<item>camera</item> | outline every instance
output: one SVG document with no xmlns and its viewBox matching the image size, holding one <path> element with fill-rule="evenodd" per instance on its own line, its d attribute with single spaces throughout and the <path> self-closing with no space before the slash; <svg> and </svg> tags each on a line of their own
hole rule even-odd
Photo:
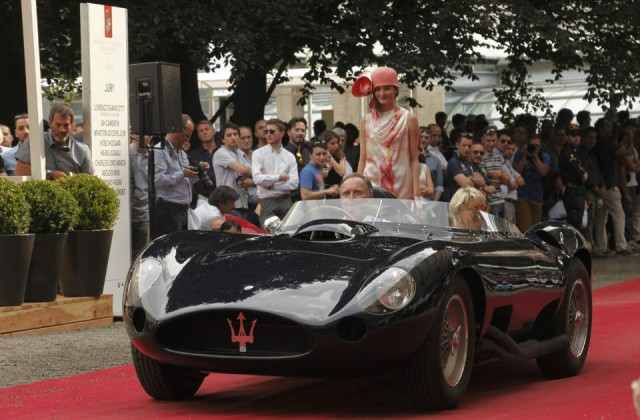
<svg viewBox="0 0 640 420">
<path fill-rule="evenodd" d="M 538 146 L 534 144 L 528 144 L 527 147 L 527 152 L 530 154 L 535 154 L 538 148 Z"/>
<path fill-rule="evenodd" d="M 191 166 L 188 168 L 197 173 L 199 181 L 203 183 L 206 188 L 213 190 L 215 186 L 213 182 L 207 173 L 204 169 L 202 164 L 206 162 L 190 162 Z"/>
</svg>

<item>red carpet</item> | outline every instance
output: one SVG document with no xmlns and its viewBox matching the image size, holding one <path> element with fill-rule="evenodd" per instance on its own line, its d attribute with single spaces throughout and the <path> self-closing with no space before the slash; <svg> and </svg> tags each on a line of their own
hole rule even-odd
<svg viewBox="0 0 640 420">
<path fill-rule="evenodd" d="M 203 418 L 232 419 L 284 417 L 290 419 L 399 417 L 406 418 L 489 419 L 635 419 L 629 383 L 640 375 L 640 279 L 596 290 L 594 294 L 594 317 L 592 342 L 586 368 L 579 377 L 550 381 L 541 378 L 534 363 L 516 365 L 500 363 L 489 364 L 476 368 L 470 389 L 460 408 L 452 411 L 422 414 L 408 409 L 398 384 L 387 378 L 344 381 L 312 380 L 210 374 L 195 400 L 181 403 L 160 403 L 149 399 L 139 386 L 131 365 L 71 377 L 0 389 L 0 417 L 7 419 L 56 419 Z"/>
</svg>

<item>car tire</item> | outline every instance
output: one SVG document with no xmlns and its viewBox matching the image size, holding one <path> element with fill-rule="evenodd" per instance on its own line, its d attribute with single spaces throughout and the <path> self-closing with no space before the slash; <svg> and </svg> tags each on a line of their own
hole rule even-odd
<svg viewBox="0 0 640 420">
<path fill-rule="evenodd" d="M 196 393 L 201 385 L 206 375 L 200 372 L 189 369 L 176 366 L 162 364 L 150 358 L 142 353 L 132 345 L 132 356 L 134 365 L 138 379 L 146 393 L 153 398 L 159 400 L 183 400 L 192 398 Z"/>
<path fill-rule="evenodd" d="M 569 338 L 569 343 L 565 349 L 537 358 L 537 364 L 544 376 L 552 379 L 574 376 L 580 372 L 585 362 L 590 344 L 592 315 L 592 299 L 590 277 L 583 263 L 579 259 L 574 259 L 569 262 L 566 271 L 567 280 L 564 298 L 554 319 L 553 331 L 554 335 L 567 334 Z"/>
<path fill-rule="evenodd" d="M 472 296 L 466 281 L 460 276 L 451 277 L 450 284 L 442 299 L 434 319 L 433 326 L 421 348 L 413 355 L 407 368 L 408 384 L 408 393 L 415 407 L 430 409 L 449 409 L 457 406 L 469 383 L 474 359 L 476 338 L 474 309 Z"/>
</svg>

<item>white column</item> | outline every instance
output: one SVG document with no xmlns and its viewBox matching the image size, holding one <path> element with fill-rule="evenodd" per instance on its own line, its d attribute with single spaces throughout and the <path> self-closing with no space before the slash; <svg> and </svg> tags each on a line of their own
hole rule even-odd
<svg viewBox="0 0 640 420">
<path fill-rule="evenodd" d="M 46 171 L 43 140 L 43 119 L 39 46 L 36 0 L 21 0 L 25 63 L 26 77 L 27 97 L 30 131 L 29 139 L 30 145 L 31 169 L 31 175 L 33 179 L 46 179 Z"/>
<path fill-rule="evenodd" d="M 307 121 L 307 133 L 306 138 L 310 140 L 313 136 L 313 108 L 312 110 L 313 104 L 313 94 L 310 94 L 307 99 L 307 113 L 306 117 Z"/>
</svg>

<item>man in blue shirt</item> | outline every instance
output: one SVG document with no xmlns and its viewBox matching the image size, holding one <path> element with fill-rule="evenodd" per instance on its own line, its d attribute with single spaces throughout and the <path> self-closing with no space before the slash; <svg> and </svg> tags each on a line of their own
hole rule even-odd
<svg viewBox="0 0 640 420">
<path fill-rule="evenodd" d="M 152 238 L 166 234 L 187 229 L 187 212 L 192 199 L 192 185 L 199 178 L 196 170 L 189 166 L 189 162 L 186 154 L 183 150 L 183 145 L 188 139 L 184 132 L 167 133 L 165 148 L 160 150 L 154 148 L 155 162 L 155 170 L 154 177 L 156 193 L 156 201 L 152 224 Z"/>
<path fill-rule="evenodd" d="M 531 225 L 541 221 L 544 196 L 543 178 L 551 171 L 551 159 L 550 155 L 541 149 L 541 140 L 539 136 L 535 135 L 524 145 L 516 152 L 513 165 L 517 172 L 521 174 L 526 184 L 518 189 L 518 200 L 516 204 L 517 222 L 518 227 L 522 232 L 526 232 Z"/>
<path fill-rule="evenodd" d="M 470 160 L 472 140 L 470 135 L 461 134 L 456 144 L 457 148 L 457 152 L 449 161 L 447 167 L 447 172 L 445 178 L 444 193 L 441 200 L 448 202 L 455 193 L 458 188 L 474 186 L 480 189 L 484 184 L 484 179 L 479 173 L 475 172 Z"/>
<path fill-rule="evenodd" d="M 338 185 L 334 185 L 329 188 L 324 189 L 324 180 L 323 169 L 327 161 L 328 155 L 325 144 L 320 142 L 315 142 L 312 146 L 312 151 L 309 163 L 304 167 L 300 173 L 300 193 L 302 200 L 308 200 L 321 199 L 329 197 L 334 197 L 338 195 Z"/>
</svg>

